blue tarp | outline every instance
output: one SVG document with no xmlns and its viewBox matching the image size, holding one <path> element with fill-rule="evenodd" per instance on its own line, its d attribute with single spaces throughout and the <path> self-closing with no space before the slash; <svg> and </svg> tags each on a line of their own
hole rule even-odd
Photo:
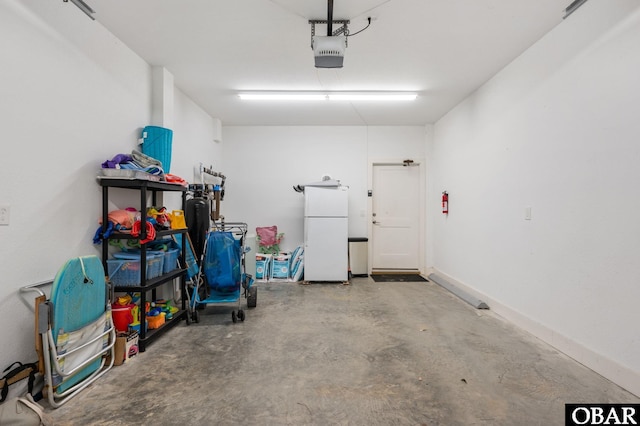
<svg viewBox="0 0 640 426">
<path fill-rule="evenodd" d="M 241 283 L 241 250 L 240 241 L 236 240 L 231 232 L 212 232 L 208 235 L 204 265 L 204 272 L 208 286 L 217 291 L 224 292 L 230 292 L 239 290 Z"/>
</svg>

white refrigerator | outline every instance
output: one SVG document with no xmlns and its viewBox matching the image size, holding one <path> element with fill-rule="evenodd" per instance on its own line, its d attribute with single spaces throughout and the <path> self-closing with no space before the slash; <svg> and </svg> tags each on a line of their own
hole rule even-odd
<svg viewBox="0 0 640 426">
<path fill-rule="evenodd" d="M 335 187 L 323 187 L 305 186 L 304 193 L 305 204 L 304 211 L 304 281 L 348 281 L 348 188 L 343 186 Z"/>
</svg>

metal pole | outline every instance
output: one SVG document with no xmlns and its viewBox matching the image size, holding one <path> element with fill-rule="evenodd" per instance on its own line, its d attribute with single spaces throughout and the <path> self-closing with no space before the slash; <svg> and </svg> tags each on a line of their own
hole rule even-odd
<svg viewBox="0 0 640 426">
<path fill-rule="evenodd" d="M 333 0 L 328 0 L 328 5 L 327 32 L 327 36 L 332 36 L 332 32 L 333 14 Z"/>
</svg>

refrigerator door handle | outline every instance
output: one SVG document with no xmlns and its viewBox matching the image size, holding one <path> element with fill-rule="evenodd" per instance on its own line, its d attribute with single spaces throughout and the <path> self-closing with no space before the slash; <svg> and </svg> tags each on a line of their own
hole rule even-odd
<svg viewBox="0 0 640 426">
<path fill-rule="evenodd" d="M 305 218 L 304 229 L 304 233 L 303 237 L 304 247 L 306 250 L 308 239 L 308 226 L 306 222 L 309 219 Z"/>
</svg>

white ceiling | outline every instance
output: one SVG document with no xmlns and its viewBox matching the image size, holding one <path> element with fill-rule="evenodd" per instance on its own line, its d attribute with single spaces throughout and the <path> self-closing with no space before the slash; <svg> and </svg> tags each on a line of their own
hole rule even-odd
<svg viewBox="0 0 640 426">
<path fill-rule="evenodd" d="M 174 77 L 175 84 L 213 117 L 220 118 L 224 125 L 420 125 L 436 121 L 560 22 L 569 0 L 334 0 L 333 19 L 350 19 L 349 29 L 352 34 L 366 26 L 368 17 L 372 18 L 371 27 L 349 38 L 342 69 L 317 69 L 314 65 L 309 20 L 327 19 L 327 0 L 85 0 L 96 11 L 96 19 L 151 65 L 165 67 Z M 391 104 L 308 102 L 290 104 L 241 101 L 236 94 L 243 90 L 350 90 L 355 91 L 370 90 L 417 91 L 420 97 L 415 102 Z M 326 26 L 316 26 L 317 34 L 326 35 Z"/>
</svg>

